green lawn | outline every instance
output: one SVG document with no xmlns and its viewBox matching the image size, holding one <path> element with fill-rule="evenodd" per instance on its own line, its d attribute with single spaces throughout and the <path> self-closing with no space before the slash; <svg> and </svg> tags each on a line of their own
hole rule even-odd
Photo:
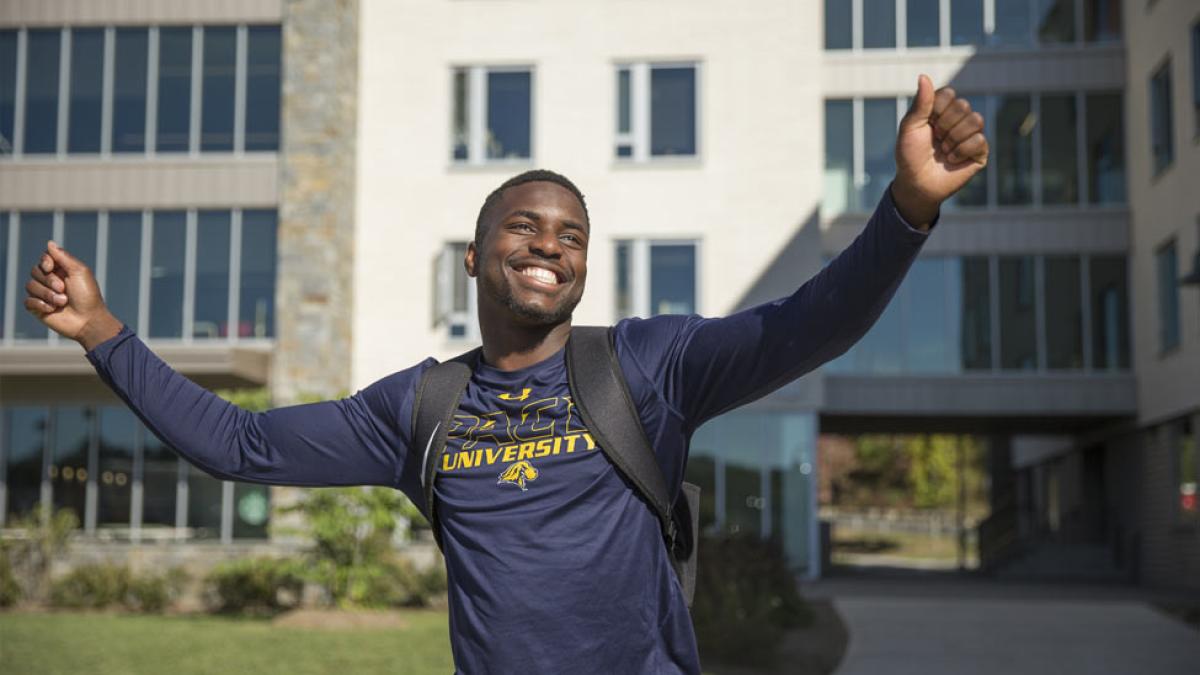
<svg viewBox="0 0 1200 675">
<path fill-rule="evenodd" d="M 0 612 L 0 673 L 49 675 L 110 674 L 133 675 L 138 674 L 207 675 L 220 672 L 260 675 L 325 675 L 449 673 L 454 669 L 449 647 L 446 612 L 414 611 L 405 614 L 409 625 L 403 629 L 321 630 L 272 626 L 267 620 L 225 618 L 208 616 L 157 616 L 90 613 L 49 613 Z"/>
</svg>

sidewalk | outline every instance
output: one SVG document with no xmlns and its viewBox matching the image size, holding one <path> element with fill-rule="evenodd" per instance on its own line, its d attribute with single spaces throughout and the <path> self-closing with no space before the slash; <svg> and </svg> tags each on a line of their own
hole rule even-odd
<svg viewBox="0 0 1200 675">
<path fill-rule="evenodd" d="M 1171 675 L 1200 672 L 1200 633 L 1150 607 L 1149 600 L 1169 599 L 1170 595 L 1129 587 L 1043 586 L 963 579 L 834 579 L 807 586 L 804 592 L 812 597 L 831 597 L 848 628 L 851 640 L 837 675 L 933 675 L 969 673 L 975 675 L 1083 675 Z"/>
</svg>

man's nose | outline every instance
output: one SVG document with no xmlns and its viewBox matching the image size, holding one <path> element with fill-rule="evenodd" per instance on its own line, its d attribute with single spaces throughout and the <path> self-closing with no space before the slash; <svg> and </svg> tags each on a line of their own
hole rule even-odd
<svg viewBox="0 0 1200 675">
<path fill-rule="evenodd" d="M 555 232 L 548 230 L 544 230 L 530 241 L 530 247 L 531 251 L 544 257 L 559 257 L 562 253 L 561 245 Z"/>
</svg>

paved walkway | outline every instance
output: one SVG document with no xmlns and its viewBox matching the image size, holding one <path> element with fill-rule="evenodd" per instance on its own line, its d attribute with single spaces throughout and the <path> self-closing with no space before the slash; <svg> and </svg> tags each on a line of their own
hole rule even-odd
<svg viewBox="0 0 1200 675">
<path fill-rule="evenodd" d="M 851 641 L 837 675 L 940 675 L 945 674 L 1000 675 L 1110 675 L 1179 675 L 1200 673 L 1200 633 L 1147 605 L 1147 594 L 1134 589 L 1031 586 L 985 582 L 954 582 L 950 583 L 832 580 L 805 590 L 810 594 L 832 597 L 847 626 Z"/>
</svg>

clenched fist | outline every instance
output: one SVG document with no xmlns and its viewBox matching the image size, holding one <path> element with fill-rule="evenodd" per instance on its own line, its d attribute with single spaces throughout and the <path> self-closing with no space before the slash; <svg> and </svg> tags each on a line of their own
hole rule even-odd
<svg viewBox="0 0 1200 675">
<path fill-rule="evenodd" d="M 960 189 L 988 163 L 989 147 L 984 131 L 983 117 L 947 86 L 934 92 L 931 79 L 921 74 L 913 104 L 900 123 L 895 151 L 897 174 L 892 186 L 893 197 L 900 212 L 910 223 L 928 225 L 936 215 L 940 204 Z"/>
<path fill-rule="evenodd" d="M 60 335 L 75 340 L 88 350 L 118 333 L 123 324 L 107 310 L 94 276 L 88 266 L 51 240 L 40 259 L 30 272 L 31 279 L 26 285 L 25 308 L 43 323 Z"/>
</svg>

